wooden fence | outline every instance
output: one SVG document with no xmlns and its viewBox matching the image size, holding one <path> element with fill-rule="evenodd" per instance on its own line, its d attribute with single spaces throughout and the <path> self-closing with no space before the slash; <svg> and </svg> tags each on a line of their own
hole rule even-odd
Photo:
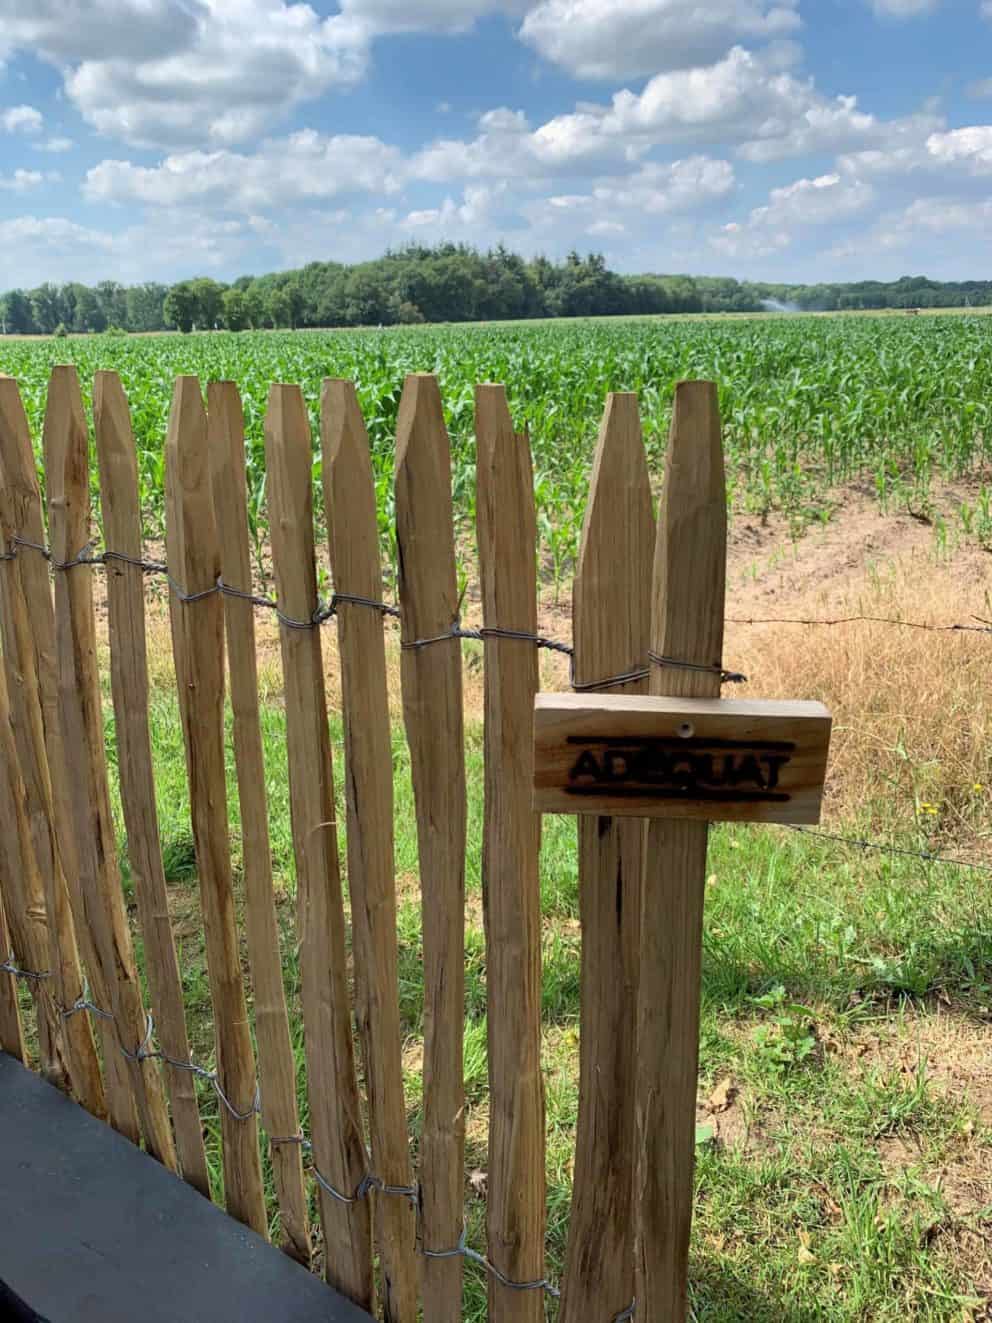
<svg viewBox="0 0 992 1323">
<path fill-rule="evenodd" d="M 257 598 L 251 578 L 242 409 L 235 385 L 176 381 L 167 438 L 167 566 L 144 558 L 135 448 L 126 398 L 115 373 L 97 374 L 92 411 L 105 549 L 95 550 L 87 421 L 74 368 L 57 367 L 51 377 L 43 433 L 45 502 L 16 381 L 0 377 L 0 943 L 0 1043 L 23 1060 L 29 1037 L 44 1075 L 210 1197 L 196 1078 L 211 1084 L 218 1100 L 226 1209 L 263 1236 L 268 1234 L 261 1143 L 268 1152 L 284 1250 L 309 1265 L 314 1185 L 325 1277 L 346 1295 L 391 1323 L 454 1323 L 462 1317 L 463 1268 L 485 1272 L 495 1323 L 539 1323 L 559 1289 L 545 1279 L 545 1126 L 541 1052 L 540 818 L 533 809 L 533 712 L 538 676 L 536 525 L 529 444 L 512 426 L 502 386 L 476 388 L 478 550 L 485 659 L 484 908 L 488 995 L 489 1143 L 486 1247 L 466 1244 L 463 1068 L 466 802 L 461 637 L 448 441 L 436 379 L 410 376 L 399 409 L 395 486 L 399 604 L 385 604 L 369 443 L 353 385 L 328 380 L 320 402 L 323 494 L 335 594 L 329 607 L 319 601 L 310 426 L 301 390 L 274 384 L 265 420 L 268 512 L 276 601 Z M 572 1212 L 558 1316 L 567 1323 L 605 1323 L 635 1316 L 656 1323 L 684 1318 L 692 1178 L 704 824 L 580 818 L 581 1080 Z M 574 593 L 573 685 L 581 691 L 648 692 L 663 693 L 699 697 L 719 692 L 726 506 L 714 387 L 686 382 L 677 396 L 658 539 L 635 396 L 610 396 L 599 438 Z M 166 573 L 215 1038 L 215 1069 L 192 1061 L 157 818 L 149 698 L 144 580 Z M 423 916 L 424 1040 L 422 1131 L 412 1164 L 402 1070 L 387 653 L 396 617 L 400 625 L 403 710 L 415 793 Z M 255 609 L 279 611 L 307 1086 L 304 1135 L 273 888 L 256 663 Z M 139 978 L 112 820 L 94 601 L 94 566 L 104 569 L 116 763 L 148 993 Z M 342 683 L 353 1006 L 322 652 L 334 615 Z M 225 691 L 228 685 L 242 833 L 240 895 L 248 973 L 243 972 L 225 779 Z M 649 648 L 705 664 L 699 671 L 650 668 Z"/>
</svg>

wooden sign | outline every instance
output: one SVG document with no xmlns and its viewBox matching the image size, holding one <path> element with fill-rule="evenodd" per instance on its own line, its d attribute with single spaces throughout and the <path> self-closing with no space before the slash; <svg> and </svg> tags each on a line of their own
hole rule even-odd
<svg viewBox="0 0 992 1323">
<path fill-rule="evenodd" d="M 809 824 L 819 821 L 831 726 L 830 712 L 817 702 L 700 699 L 543 693 L 535 699 L 535 808 L 541 812 L 722 821 Z"/>
</svg>

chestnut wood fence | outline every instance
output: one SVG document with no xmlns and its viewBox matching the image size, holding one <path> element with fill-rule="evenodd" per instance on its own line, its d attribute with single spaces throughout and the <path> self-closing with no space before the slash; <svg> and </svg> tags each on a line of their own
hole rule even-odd
<svg viewBox="0 0 992 1323">
<path fill-rule="evenodd" d="M 675 947 L 701 924 L 702 883 L 690 863 L 705 846 L 705 824 L 653 825 L 654 851 L 645 857 L 646 825 L 637 819 L 579 820 L 582 962 L 581 1085 L 571 1222 L 561 1288 L 546 1279 L 545 1121 L 541 1055 L 540 817 L 532 810 L 533 710 L 541 645 L 570 653 L 575 688 L 648 691 L 650 646 L 709 664 L 722 644 L 725 497 L 714 387 L 684 383 L 677 395 L 659 546 L 635 396 L 610 396 L 599 439 L 574 591 L 574 648 L 538 637 L 536 524 L 528 438 L 515 433 L 501 386 L 476 388 L 477 534 L 483 628 L 460 628 L 448 439 L 435 378 L 409 377 L 400 406 L 396 454 L 397 604 L 385 603 L 369 442 L 353 385 L 329 380 L 322 391 L 320 441 L 333 599 L 319 600 L 310 422 L 300 388 L 274 384 L 264 424 L 274 600 L 259 597 L 251 579 L 243 414 L 234 384 L 176 380 L 167 438 L 167 564 L 146 559 L 129 406 L 116 373 L 97 374 L 90 427 L 73 367 L 53 371 L 42 437 L 45 501 L 17 382 L 0 377 L 0 957 L 0 1042 L 210 1198 L 202 1103 L 212 1088 L 219 1112 L 224 1200 L 230 1214 L 267 1236 L 264 1152 L 284 1251 L 309 1266 L 317 1239 L 326 1280 L 377 1316 L 395 1323 L 460 1321 L 464 1270 L 485 1272 L 495 1323 L 540 1323 L 555 1306 L 565 1323 L 613 1323 L 635 1316 L 658 1323 L 685 1317 L 698 1025 L 698 946 Z M 214 1030 L 214 1065 L 193 1061 L 160 840 L 150 724 L 145 581 L 166 576 Z M 463 1064 L 466 803 L 461 638 L 485 641 L 484 908 L 488 996 L 489 1138 L 486 1246 L 467 1244 Z M 399 622 L 403 710 L 415 794 L 422 896 L 424 1012 L 422 1125 L 413 1162 L 403 1077 L 394 865 L 393 765 L 386 665 Z M 255 610 L 279 613 L 306 1071 L 296 1066 L 274 895 L 256 657 Z M 145 975 L 139 976 L 112 815 L 94 592 L 94 569 L 105 573 L 113 743 Z M 323 664 L 333 616 L 340 658 L 345 767 L 333 768 Z M 684 871 L 684 923 L 658 923 L 655 899 L 642 926 L 642 888 L 663 894 L 658 860 Z M 233 873 L 226 773 L 225 698 L 229 699 L 242 833 L 240 878 Z M 720 683 L 705 666 L 699 674 L 651 671 L 651 691 L 701 695 Z M 345 781 L 349 910 L 344 905 L 334 797 L 334 772 Z M 99 486 L 104 551 L 97 548 L 90 499 Z M 705 530 L 710 553 L 699 565 L 689 527 Z M 90 476 L 91 429 L 99 482 Z"/>
</svg>

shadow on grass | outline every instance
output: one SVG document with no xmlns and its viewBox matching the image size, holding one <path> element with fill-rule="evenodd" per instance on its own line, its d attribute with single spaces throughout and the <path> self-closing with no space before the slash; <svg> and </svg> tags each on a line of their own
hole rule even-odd
<svg viewBox="0 0 992 1323">
<path fill-rule="evenodd" d="M 773 1298 L 754 1285 L 753 1278 L 721 1266 L 694 1265 L 692 1273 L 690 1318 L 696 1323 L 821 1323 L 829 1316 L 821 1310 L 787 1303 Z"/>
</svg>

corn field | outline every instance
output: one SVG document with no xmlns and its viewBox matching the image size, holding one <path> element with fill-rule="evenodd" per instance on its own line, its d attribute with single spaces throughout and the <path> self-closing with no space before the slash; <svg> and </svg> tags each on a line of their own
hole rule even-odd
<svg viewBox="0 0 992 1323">
<path fill-rule="evenodd" d="M 131 338 L 122 335 L 0 342 L 0 369 L 18 378 L 36 437 L 50 366 L 74 361 L 87 388 L 96 368 L 117 369 L 129 394 L 139 450 L 146 534 L 158 538 L 164 526 L 164 437 L 172 380 L 179 373 L 237 381 L 245 403 L 251 516 L 260 568 L 265 540 L 265 478 L 262 425 L 266 391 L 271 380 L 302 382 L 315 420 L 321 379 L 342 376 L 355 380 L 371 438 L 386 562 L 391 563 L 393 449 L 397 409 L 405 373 L 424 370 L 438 374 L 451 435 L 456 516 L 467 532 L 474 522 L 473 382 L 505 382 L 517 426 L 530 431 L 545 577 L 557 584 L 567 577 L 577 548 L 594 441 L 604 394 L 614 390 L 638 391 L 652 471 L 661 474 L 674 385 L 679 379 L 701 377 L 720 382 L 731 507 L 758 515 L 779 510 L 800 525 L 828 515 L 830 487 L 855 478 L 868 482 L 884 504 L 901 504 L 928 518 L 933 480 L 968 475 L 978 484 L 959 512 L 964 532 L 992 542 L 992 317 L 798 317 L 778 319 L 634 319 L 332 332 L 214 333 Z"/>
</svg>

